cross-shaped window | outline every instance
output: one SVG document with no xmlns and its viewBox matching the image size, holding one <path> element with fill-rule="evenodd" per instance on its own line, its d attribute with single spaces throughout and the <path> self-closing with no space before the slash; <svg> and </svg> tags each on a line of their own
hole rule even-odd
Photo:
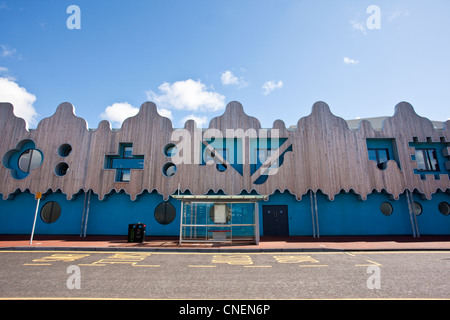
<svg viewBox="0 0 450 320">
<path fill-rule="evenodd" d="M 105 155 L 105 169 L 115 169 L 116 171 L 115 182 L 130 182 L 130 177 L 131 169 L 143 170 L 144 164 L 144 155 L 133 155 L 133 148 L 132 143 L 120 143 L 118 153 L 117 155 Z"/>
</svg>

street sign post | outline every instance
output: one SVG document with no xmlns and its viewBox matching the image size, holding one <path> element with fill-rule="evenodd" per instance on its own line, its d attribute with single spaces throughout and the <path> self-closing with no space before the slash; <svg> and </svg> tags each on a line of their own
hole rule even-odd
<svg viewBox="0 0 450 320">
<path fill-rule="evenodd" d="M 30 239 L 30 241 L 29 245 L 31 245 L 32 244 L 35 228 L 37 216 L 40 202 L 40 200 L 42 196 L 41 192 L 37 192 L 35 197 L 37 200 L 37 204 L 34 219 L 32 231 Z"/>
</svg>

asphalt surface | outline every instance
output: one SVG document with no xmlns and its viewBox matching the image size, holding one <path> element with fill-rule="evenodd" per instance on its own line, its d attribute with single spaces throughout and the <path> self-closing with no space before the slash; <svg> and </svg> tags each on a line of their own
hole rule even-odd
<svg viewBox="0 0 450 320">
<path fill-rule="evenodd" d="M 0 299 L 191 299 L 195 300 L 210 299 L 243 299 L 247 300 L 272 299 L 450 299 L 450 293 L 450 251 L 436 251 L 306 252 L 224 253 L 157 252 L 47 251 L 4 250 L 0 252 Z"/>
</svg>

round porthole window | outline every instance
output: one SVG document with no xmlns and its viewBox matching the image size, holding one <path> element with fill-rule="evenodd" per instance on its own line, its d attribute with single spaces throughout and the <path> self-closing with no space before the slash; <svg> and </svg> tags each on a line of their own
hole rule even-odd
<svg viewBox="0 0 450 320">
<path fill-rule="evenodd" d="M 227 166 L 224 164 L 218 164 L 217 163 L 216 168 L 219 172 L 223 172 L 227 170 Z"/>
<path fill-rule="evenodd" d="M 177 171 L 177 168 L 175 164 L 169 162 L 169 163 L 164 164 L 163 168 L 162 169 L 162 173 L 167 177 L 171 177 L 175 175 Z"/>
<path fill-rule="evenodd" d="M 55 174 L 60 177 L 66 175 L 67 171 L 68 173 L 69 168 L 68 164 L 64 162 L 61 162 L 60 164 L 59 162 L 55 168 Z"/>
<path fill-rule="evenodd" d="M 165 225 L 169 224 L 174 221 L 174 220 L 176 216 L 176 212 L 175 208 L 172 204 L 167 202 L 163 202 L 158 205 L 155 210 L 154 215 L 157 222 L 163 225 Z"/>
<path fill-rule="evenodd" d="M 382 213 L 386 216 L 390 216 L 393 212 L 393 208 L 392 206 L 389 202 L 385 202 L 381 204 L 380 209 Z"/>
<path fill-rule="evenodd" d="M 72 147 L 68 144 L 63 144 L 59 147 L 58 152 L 59 156 L 63 157 L 67 157 L 71 152 L 72 151 Z"/>
<path fill-rule="evenodd" d="M 40 212 L 41 218 L 44 222 L 49 224 L 54 222 L 58 220 L 61 214 L 61 209 L 60 205 L 56 202 L 54 201 L 50 201 L 45 204 L 42 208 Z"/>
<path fill-rule="evenodd" d="M 36 149 L 31 149 L 24 151 L 20 156 L 18 161 L 18 165 L 20 170 L 25 173 L 29 173 L 30 171 L 35 169 L 39 167 L 41 164 L 43 159 L 42 155 L 40 151 Z"/>
<path fill-rule="evenodd" d="M 450 205 L 446 202 L 441 202 L 440 204 L 439 202 L 438 208 L 440 213 L 446 216 L 448 216 L 450 213 Z"/>
<path fill-rule="evenodd" d="M 418 216 L 422 213 L 423 209 L 421 205 L 417 202 L 414 202 L 412 208 L 413 213 L 417 216 Z"/>
<path fill-rule="evenodd" d="M 172 143 L 170 143 L 165 146 L 163 151 L 165 156 L 168 157 L 172 157 L 176 155 L 178 151 L 178 149 L 176 145 Z"/>
</svg>

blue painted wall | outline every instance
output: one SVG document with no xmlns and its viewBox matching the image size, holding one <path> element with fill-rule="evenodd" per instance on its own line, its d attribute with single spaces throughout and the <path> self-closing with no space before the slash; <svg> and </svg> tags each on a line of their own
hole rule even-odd
<svg viewBox="0 0 450 320">
<path fill-rule="evenodd" d="M 329 201 L 323 194 L 317 195 L 318 201 L 319 223 L 320 235 L 411 235 L 412 231 L 406 199 L 397 201 L 392 200 L 386 195 L 379 193 L 374 193 L 368 196 L 367 201 L 361 201 L 355 194 L 342 192 L 335 197 L 335 201 Z M 386 216 L 381 212 L 380 207 L 383 202 L 389 202 L 393 208 L 393 212 L 390 216 Z"/>
<path fill-rule="evenodd" d="M 41 199 L 36 223 L 35 234 L 79 234 L 81 225 L 81 216 L 83 205 L 84 196 L 77 196 L 73 201 L 68 201 L 65 195 L 59 192 L 46 195 Z M 12 200 L 0 200 L 0 234 L 31 234 L 37 202 L 32 194 L 28 192 L 18 193 Z M 61 207 L 61 216 L 55 223 L 48 224 L 43 221 L 40 216 L 40 209 L 49 201 L 57 201 Z"/>
<path fill-rule="evenodd" d="M 422 214 L 417 217 L 417 222 L 420 235 L 431 234 L 450 234 L 450 215 L 446 216 L 439 212 L 438 208 L 438 204 L 444 201 L 450 204 L 450 195 L 442 192 L 439 192 L 433 195 L 433 199 L 429 201 L 421 199 L 417 194 L 413 194 L 414 201 L 418 202 L 422 206 L 423 210 Z M 402 201 L 405 202 L 406 200 Z"/>
<path fill-rule="evenodd" d="M 319 191 L 317 195 L 317 203 L 319 222 L 319 232 L 320 236 L 353 235 L 412 235 L 412 228 L 406 198 L 404 194 L 397 200 L 391 200 L 387 194 L 373 192 L 366 201 L 361 201 L 355 194 L 342 192 L 336 196 L 334 201 L 330 201 Z M 283 193 L 277 192 L 271 196 L 268 201 L 260 203 L 260 210 L 259 214 L 261 235 L 263 235 L 262 211 L 264 205 L 288 205 L 289 225 L 289 236 L 313 236 L 311 206 L 309 193 L 304 195 L 301 201 L 296 201 L 295 197 L 288 192 Z M 420 235 L 429 235 L 450 234 L 450 216 L 445 216 L 438 211 L 438 204 L 443 201 L 450 203 L 450 195 L 440 192 L 434 195 L 432 200 L 423 200 L 418 195 L 414 195 L 414 200 L 422 205 L 423 213 L 416 217 Z M 393 212 L 390 216 L 386 216 L 381 213 L 380 207 L 383 202 L 389 202 L 393 208 Z"/>
<path fill-rule="evenodd" d="M 176 209 L 177 215 L 174 221 L 167 225 L 162 225 L 155 220 L 154 213 L 155 209 L 158 204 L 164 201 L 162 196 L 156 193 L 145 192 L 138 197 L 136 201 L 131 201 L 127 194 L 113 192 L 103 201 L 99 201 L 97 195 L 91 194 L 87 231 L 87 235 L 128 235 L 128 224 L 141 222 L 146 224 L 147 235 L 158 235 L 175 236 L 179 235 L 180 201 L 173 199 L 169 199 Z M 84 200 L 84 193 L 79 195 L 73 200 L 67 200 L 65 195 L 58 193 L 50 193 L 41 200 L 36 225 L 35 234 L 70 234 L 79 235 L 81 230 L 81 223 Z M 25 192 L 16 195 L 13 200 L 0 200 L 0 234 L 31 234 L 35 211 L 37 202 L 29 192 Z M 40 217 L 40 211 L 44 204 L 50 201 L 57 201 L 61 207 L 61 216 L 56 222 L 49 224 L 45 223 Z"/>
<path fill-rule="evenodd" d="M 310 206 L 310 199 L 309 194 L 304 195 L 301 201 L 297 201 L 295 197 L 287 191 L 282 194 L 278 191 L 269 197 L 268 201 L 263 201 L 259 203 L 260 236 L 264 236 L 263 223 L 263 205 L 288 205 L 289 227 L 289 235 L 300 235 L 311 236 L 313 235 L 311 211 Z"/>
<path fill-rule="evenodd" d="M 145 192 L 137 197 L 137 201 L 131 201 L 129 195 L 122 192 L 118 193 L 114 192 L 108 195 L 104 201 L 99 201 L 97 196 L 92 196 L 90 206 L 87 233 L 93 235 L 99 234 L 112 235 L 127 235 L 128 231 L 128 224 L 139 223 L 144 223 L 146 226 L 146 234 L 152 236 L 158 236 L 162 235 L 169 236 L 178 236 L 179 234 L 181 205 L 179 201 L 174 199 L 170 198 L 169 202 L 173 204 L 176 210 L 176 217 L 173 222 L 167 225 L 162 225 L 155 220 L 154 212 L 157 205 L 164 201 L 163 197 L 155 192 L 151 193 Z"/>
<path fill-rule="evenodd" d="M 412 229 L 405 195 L 401 195 L 400 199 L 396 201 L 381 193 L 371 193 L 366 201 L 361 201 L 354 194 L 342 192 L 336 196 L 334 201 L 330 201 L 319 191 L 317 195 L 317 201 L 319 220 L 319 231 L 321 236 L 336 235 L 412 235 Z M 174 221 L 167 225 L 162 225 L 155 220 L 154 213 L 156 206 L 164 201 L 162 196 L 155 192 L 141 194 L 136 201 L 131 201 L 129 196 L 123 192 L 117 193 L 113 192 L 102 201 L 93 193 L 91 198 L 87 231 L 87 235 L 128 235 L 128 224 L 141 222 L 147 225 L 147 236 L 179 236 L 179 230 L 181 203 L 177 200 L 170 198 L 169 202 L 173 204 L 177 213 Z M 62 211 L 60 218 L 54 223 L 48 224 L 42 221 L 39 210 L 35 234 L 80 234 L 82 213 L 85 193 L 81 193 L 72 200 L 67 200 L 64 194 L 57 192 L 45 195 L 40 204 L 40 208 L 49 201 L 55 201 L 60 204 Z M 36 204 L 35 196 L 27 192 L 16 194 L 11 200 L 0 200 L 0 234 L 31 234 Z M 262 210 L 264 205 L 288 205 L 289 235 L 312 236 L 313 232 L 309 193 L 304 195 L 301 201 L 296 201 L 295 197 L 288 192 L 276 192 L 266 201 L 260 202 L 259 209 L 260 232 L 263 236 Z M 438 204 L 443 201 L 450 203 L 450 195 L 442 192 L 437 192 L 430 201 L 421 199 L 419 195 L 414 194 L 414 200 L 421 204 L 424 212 L 417 219 L 420 235 L 450 234 L 450 216 L 445 216 L 438 211 Z M 381 213 L 380 206 L 384 202 L 390 202 L 393 208 L 393 214 L 387 217 Z"/>
</svg>

